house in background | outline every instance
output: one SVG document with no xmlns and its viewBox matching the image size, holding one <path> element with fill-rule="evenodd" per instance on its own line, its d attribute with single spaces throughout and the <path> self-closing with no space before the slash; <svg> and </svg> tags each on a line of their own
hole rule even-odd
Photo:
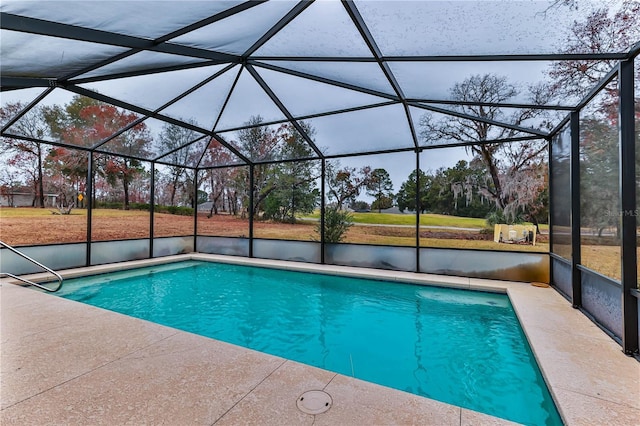
<svg viewBox="0 0 640 426">
<path fill-rule="evenodd" d="M 35 195 L 33 191 L 28 188 L 17 188 L 10 190 L 4 190 L 0 191 L 0 207 L 32 207 L 34 203 Z M 57 202 L 58 194 L 49 194 L 45 194 L 45 207 L 49 207 L 56 206 Z"/>
</svg>

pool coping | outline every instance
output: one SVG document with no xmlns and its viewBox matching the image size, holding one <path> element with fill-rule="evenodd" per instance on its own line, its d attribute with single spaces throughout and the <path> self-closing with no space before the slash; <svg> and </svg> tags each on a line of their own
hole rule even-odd
<svg viewBox="0 0 640 426">
<path fill-rule="evenodd" d="M 525 283 L 326 265 L 194 253 L 59 271 L 64 278 L 68 278 L 186 260 L 200 260 L 374 279 L 505 293 L 509 297 L 564 422 L 568 424 L 631 424 L 640 418 L 640 363 L 622 353 L 619 345 L 551 288 L 538 287 Z M 211 401 L 206 415 L 197 418 L 197 424 L 251 423 L 251 419 L 260 419 L 259 423 L 281 423 L 285 418 L 295 423 L 360 424 L 367 418 L 373 423 L 473 424 L 484 423 L 504 424 L 509 422 L 479 413 L 347 377 L 235 346 L 131 318 L 126 320 L 128 327 L 136 330 L 150 328 L 163 337 L 146 343 L 152 349 L 170 340 L 193 339 L 215 351 L 238 351 L 261 361 L 255 362 L 265 368 L 229 402 Z M 44 303 L 53 304 L 50 299 L 42 299 L 43 294 L 15 286 L 7 287 L 10 278 L 0 281 L 2 309 L 2 407 L 1 416 L 2 424 L 24 424 L 25 418 L 37 421 L 42 410 L 35 409 L 58 393 L 65 393 L 65 402 L 86 398 L 86 393 L 75 395 L 73 384 L 82 384 L 91 387 L 89 379 L 117 365 L 122 371 L 124 360 L 133 353 L 118 353 L 104 364 L 66 375 L 57 370 L 61 382 L 41 385 L 31 377 L 36 373 L 46 377 L 50 369 L 57 369 L 55 349 L 51 358 L 26 359 L 24 343 L 35 333 L 36 317 L 30 327 L 15 323 L 37 315 L 27 309 L 33 298 L 34 307 Z M 300 412 L 276 396 L 285 388 L 273 385 L 279 381 L 287 382 L 287 392 L 326 388 L 335 400 L 330 410 L 323 414 L 309 415 Z M 67 319 L 62 327 L 69 333 L 79 332 L 72 310 L 81 310 L 81 318 L 118 318 L 118 314 L 100 310 L 76 307 L 77 302 L 56 298 L 56 304 L 75 307 L 56 312 Z M 104 401 L 95 397 L 94 409 L 84 408 L 79 418 L 98 423 L 111 423 L 116 414 L 107 412 L 104 417 L 95 417 L 95 411 L 105 412 Z M 50 409 L 47 417 L 54 423 L 70 423 L 74 412 Z M 195 412 L 174 407 L 170 418 L 185 420 Z M 29 389 L 22 389 L 15 396 L 11 384 L 26 380 Z M 156 422 L 153 414 L 138 419 L 135 413 L 129 413 L 128 421 L 135 418 L 149 424 Z M 50 278 L 46 273 L 27 276 L 37 282 Z M 80 358 L 91 352 L 91 347 L 77 348 Z M 125 375 L 122 382 L 115 382 L 112 386 L 118 389 L 127 388 Z M 118 396 L 123 402 L 137 397 L 125 393 Z M 119 341 L 123 338 L 102 330 L 103 334 Z M 212 406 L 218 407 L 221 412 L 211 413 Z M 368 396 L 354 401 L 355 394 Z M 125 345 L 136 345 L 128 337 Z M 240 386 L 244 379 L 238 379 L 234 385 Z M 308 383 L 309 377 L 315 377 L 313 385 Z M 95 391 L 100 396 L 109 390 Z M 53 340 L 48 347 L 56 348 Z M 206 361 L 210 369 L 216 366 Z"/>
</svg>

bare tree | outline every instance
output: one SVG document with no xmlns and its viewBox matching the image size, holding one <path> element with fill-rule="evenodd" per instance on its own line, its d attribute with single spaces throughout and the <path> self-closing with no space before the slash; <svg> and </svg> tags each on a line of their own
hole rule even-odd
<svg viewBox="0 0 640 426">
<path fill-rule="evenodd" d="M 13 207 L 15 206 L 14 199 L 14 194 L 17 189 L 19 189 L 22 184 L 20 177 L 18 173 L 17 169 L 9 168 L 3 168 L 0 172 L 0 196 L 6 197 L 8 206 Z"/>
<path fill-rule="evenodd" d="M 218 168 L 207 169 L 204 174 L 203 179 L 208 185 L 209 195 L 209 199 L 212 203 L 209 213 L 207 217 L 211 217 L 218 214 L 219 209 L 223 210 L 228 209 L 231 213 L 235 215 L 237 211 L 237 199 L 232 201 L 237 192 L 235 175 L 239 173 L 238 169 L 233 167 L 222 167 Z M 235 157 L 218 140 L 211 138 L 203 156 L 202 163 L 209 166 L 223 166 L 233 163 Z"/>
<path fill-rule="evenodd" d="M 608 7 L 602 7 L 588 14 L 583 21 L 575 21 L 570 28 L 563 46 L 562 52 L 569 54 L 592 53 L 626 52 L 636 43 L 640 42 L 640 2 L 634 1 L 624 1 L 616 12 L 612 14 Z M 575 59 L 554 62 L 547 73 L 553 82 L 551 86 L 552 92 L 559 97 L 573 96 L 580 99 L 612 69 L 617 64 L 618 60 L 599 60 Z M 613 96 L 617 95 L 617 87 L 611 86 L 606 89 Z M 557 0 L 565 2 L 570 0 Z"/>
<path fill-rule="evenodd" d="M 522 135 L 518 130 L 489 123 L 484 120 L 503 122 L 523 127 L 527 120 L 538 119 L 537 127 L 548 127 L 549 125 L 539 111 L 532 109 L 519 109 L 508 116 L 498 104 L 509 102 L 520 93 L 518 88 L 508 82 L 506 77 L 493 74 L 474 75 L 451 87 L 451 99 L 462 102 L 454 107 L 455 111 L 483 119 L 483 121 L 449 115 L 437 119 L 430 113 L 425 113 L 420 120 L 421 136 L 427 143 L 456 142 L 473 143 L 466 148 L 485 165 L 489 178 L 480 189 L 482 194 L 494 202 L 505 216 L 513 216 L 519 208 L 525 208 L 531 197 L 521 190 L 524 182 L 528 181 L 527 187 L 532 186 L 531 180 L 540 174 L 533 172 L 544 159 L 548 143 L 544 140 L 537 140 L 512 143 L 491 143 L 493 141 Z M 529 87 L 529 97 L 532 104 L 544 103 L 548 100 L 549 92 L 544 86 Z"/>
<path fill-rule="evenodd" d="M 346 202 L 354 202 L 357 196 L 370 185 L 372 169 L 368 166 L 357 169 L 353 167 L 341 167 L 340 163 L 338 160 L 327 162 L 326 169 L 326 180 L 328 187 L 327 197 L 335 202 L 338 210 L 342 210 Z"/>
<path fill-rule="evenodd" d="M 10 127 L 10 132 L 31 139 L 27 140 L 6 137 L 0 138 L 1 144 L 6 152 L 10 152 L 12 156 L 11 161 L 21 170 L 28 175 L 34 190 L 34 206 L 44 208 L 45 202 L 43 171 L 44 167 L 44 161 L 49 149 L 43 140 L 50 135 L 50 127 L 45 117 L 45 109 L 39 105 L 32 108 Z M 26 107 L 21 102 L 7 104 L 0 109 L 0 123 L 5 123 Z"/>
</svg>

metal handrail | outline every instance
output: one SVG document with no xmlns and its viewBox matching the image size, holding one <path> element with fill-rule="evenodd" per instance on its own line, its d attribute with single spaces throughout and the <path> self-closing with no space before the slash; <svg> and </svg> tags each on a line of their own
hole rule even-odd
<svg viewBox="0 0 640 426">
<path fill-rule="evenodd" d="M 28 284 L 42 289 L 49 292 L 56 292 L 61 288 L 63 284 L 63 280 L 62 276 L 50 268 L 31 258 L 25 254 L 19 251 L 7 244 L 0 240 L 0 245 L 8 249 L 16 254 L 33 263 L 54 275 L 55 275 L 59 283 L 56 288 L 52 289 L 29 280 L 15 275 L 7 272 L 0 272 L 0 276 L 4 275 L 18 280 Z"/>
</svg>

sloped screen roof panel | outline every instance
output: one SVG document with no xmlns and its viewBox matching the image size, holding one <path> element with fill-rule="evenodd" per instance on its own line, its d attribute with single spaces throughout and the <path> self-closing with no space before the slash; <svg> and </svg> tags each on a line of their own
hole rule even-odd
<svg viewBox="0 0 640 426">
<path fill-rule="evenodd" d="M 173 68 L 184 68 L 192 66 L 198 66 L 210 63 L 205 59 L 157 52 L 145 51 L 141 51 L 116 60 L 82 73 L 76 77 L 79 81 L 96 80 L 103 80 L 117 78 L 124 75 L 136 74 L 141 75 L 147 75 L 158 70 Z"/>
<path fill-rule="evenodd" d="M 314 3 L 299 15 L 254 53 L 258 56 L 303 56 L 324 57 L 328 56 L 349 57 L 353 56 L 362 57 L 370 56 L 371 52 L 357 30 L 340 2 L 319 1 Z"/>
<path fill-rule="evenodd" d="M 559 53 L 566 36 L 565 30 L 575 20 L 583 19 L 593 7 L 600 7 L 603 2 L 586 0 L 574 8 L 553 9 L 553 2 L 541 1 L 363 1 L 355 2 L 385 56 L 440 56 L 535 54 Z"/>
<path fill-rule="evenodd" d="M 0 48 L 2 52 L 2 76 L 10 76 L 31 77 L 53 79 L 62 78 L 72 73 L 83 69 L 95 63 L 109 58 L 126 51 L 126 48 L 46 36 L 23 33 L 2 29 L 0 33 Z"/>
<path fill-rule="evenodd" d="M 33 18 L 53 21 L 80 27 L 97 29 L 106 31 L 151 39 L 155 39 L 189 25 L 209 16 L 214 15 L 242 3 L 242 1 L 227 1 L 218 0 L 214 1 L 105 1 L 3 1 L 0 11 Z"/>
<path fill-rule="evenodd" d="M 437 134 L 437 122 L 491 129 L 479 138 L 545 138 L 603 77 L 614 74 L 618 61 L 632 57 L 640 39 L 640 6 L 635 2 L 585 0 L 580 2 L 543 0 L 525 1 L 300 1 L 46 1 L 6 1 L 2 3 L 0 67 L 3 96 L 3 136 L 42 140 L 54 144 L 117 153 L 189 167 L 207 167 L 419 149 L 425 146 L 474 143 L 479 137 L 448 137 L 445 131 Z M 260 129 L 276 133 L 290 144 L 276 153 L 255 153 L 243 138 Z M 54 128 L 33 133 L 27 128 L 36 115 L 52 111 L 62 117 Z M 187 139 L 171 146 L 158 143 L 165 127 L 177 126 Z M 20 111 L 48 87 L 56 88 L 23 116 Z M 499 96 L 482 95 L 483 82 L 499 84 Z M 96 129 L 85 128 L 78 121 L 84 114 L 95 121 Z M 128 139 L 145 140 L 138 152 L 129 151 Z M 212 144 L 220 149 L 205 149 Z"/>
<path fill-rule="evenodd" d="M 218 66 L 179 70 L 169 72 L 121 78 L 116 80 L 110 80 L 81 84 L 79 86 L 114 98 L 129 103 L 136 104 L 148 109 L 155 110 L 163 106 L 170 101 L 178 97 L 188 90 L 194 87 L 222 69 L 222 64 Z"/>
<path fill-rule="evenodd" d="M 258 65 L 262 63 L 278 68 L 282 73 L 286 70 L 305 75 L 309 78 L 314 77 L 320 79 L 329 80 L 335 83 L 358 87 L 390 95 L 395 95 L 394 91 L 387 78 L 378 64 L 374 62 L 355 62 L 333 61 L 297 61 L 277 60 L 259 61 Z"/>
<path fill-rule="evenodd" d="M 239 14 L 234 15 L 171 40 L 175 43 L 234 54 L 241 55 L 267 31 L 279 21 L 296 3 L 288 1 L 279 1 L 260 4 Z"/>
</svg>

